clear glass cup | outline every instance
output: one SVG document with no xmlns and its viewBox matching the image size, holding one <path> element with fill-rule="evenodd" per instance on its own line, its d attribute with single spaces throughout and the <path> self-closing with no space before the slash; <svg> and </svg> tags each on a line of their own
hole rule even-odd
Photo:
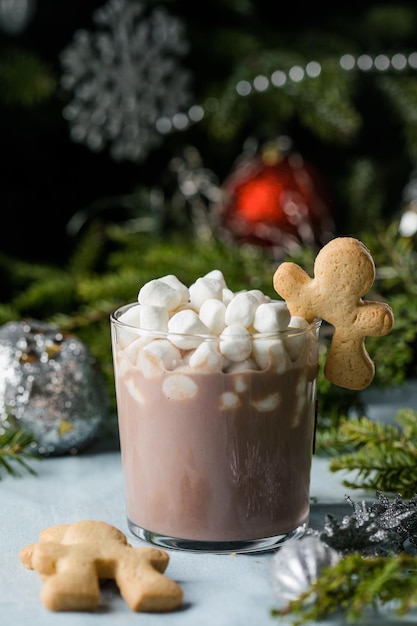
<svg viewBox="0 0 417 626">
<path fill-rule="evenodd" d="M 302 536 L 308 525 L 310 507 L 309 486 L 316 420 L 316 381 L 318 369 L 318 350 L 319 320 L 304 328 L 269 334 L 250 334 L 251 356 L 243 362 L 226 362 L 221 370 L 210 360 L 197 366 L 191 357 L 196 347 L 205 341 L 208 354 L 217 354 L 219 337 L 162 333 L 136 328 L 120 320 L 121 315 L 138 303 L 122 306 L 111 315 L 112 345 L 118 417 L 128 525 L 133 534 L 159 547 L 212 552 L 257 552 L 275 549 L 288 538 Z M 171 350 L 172 342 L 183 347 Z"/>
</svg>

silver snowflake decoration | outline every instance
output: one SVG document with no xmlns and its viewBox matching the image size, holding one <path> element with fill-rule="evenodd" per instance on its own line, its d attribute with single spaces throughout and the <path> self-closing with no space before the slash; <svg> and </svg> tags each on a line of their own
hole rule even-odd
<svg viewBox="0 0 417 626">
<path fill-rule="evenodd" d="M 333 548 L 344 554 L 358 550 L 363 556 L 380 555 L 391 555 L 405 550 L 406 544 L 410 544 L 414 552 L 417 548 L 417 495 L 405 502 L 398 494 L 394 499 L 390 499 L 381 492 L 377 492 L 377 500 L 368 506 L 364 500 L 360 503 L 354 502 L 349 496 L 345 496 L 346 501 L 350 503 L 354 511 L 353 515 L 345 515 L 341 522 L 329 514 L 320 538 Z"/>
<path fill-rule="evenodd" d="M 158 129 L 158 121 L 162 119 L 172 119 L 189 104 L 191 97 L 188 89 L 190 77 L 188 72 L 180 66 L 180 59 L 188 50 L 182 22 L 171 16 L 162 8 L 148 9 L 144 3 L 130 0 L 110 0 L 92 15 L 97 29 L 93 32 L 82 30 L 76 31 L 72 43 L 60 54 L 63 73 L 61 83 L 63 90 L 73 94 L 73 98 L 63 110 L 64 119 L 68 119 L 72 140 L 86 145 L 93 151 L 101 151 L 108 145 L 112 157 L 117 160 L 143 161 L 152 149 L 161 144 L 162 136 Z"/>
</svg>

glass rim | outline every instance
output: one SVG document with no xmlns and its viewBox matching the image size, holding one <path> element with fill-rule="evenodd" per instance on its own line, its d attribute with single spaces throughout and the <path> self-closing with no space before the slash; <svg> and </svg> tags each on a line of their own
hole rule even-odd
<svg viewBox="0 0 417 626">
<path fill-rule="evenodd" d="M 221 335 L 212 334 L 190 333 L 183 333 L 172 331 L 160 331 L 138 327 L 127 323 L 118 319 L 117 315 L 120 315 L 134 306 L 139 306 L 139 302 L 132 302 L 121 306 L 111 312 L 110 317 L 111 324 L 120 328 L 122 328 L 142 336 L 163 339 L 174 336 L 183 337 L 195 337 L 205 341 L 218 341 Z M 299 328 L 295 327 L 287 327 L 287 329 L 281 331 L 257 332 L 248 332 L 249 338 L 258 340 L 262 339 L 281 338 L 297 336 L 319 331 L 322 323 L 322 318 L 316 318 L 310 323 L 304 327 Z M 238 338 L 239 334 L 234 336 Z"/>
</svg>

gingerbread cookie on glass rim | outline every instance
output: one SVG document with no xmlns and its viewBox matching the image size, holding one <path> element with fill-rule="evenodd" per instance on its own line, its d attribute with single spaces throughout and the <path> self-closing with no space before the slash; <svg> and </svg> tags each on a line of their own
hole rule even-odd
<svg viewBox="0 0 417 626">
<path fill-rule="evenodd" d="M 366 336 L 382 336 L 391 331 L 394 321 L 394 313 L 386 302 L 368 301 L 362 298 L 370 291 L 375 279 L 375 264 L 370 252 L 360 240 L 350 237 L 339 237 L 332 240 L 320 250 L 315 260 L 313 279 L 296 263 L 286 262 L 279 265 L 273 277 L 274 289 L 286 302 L 292 316 L 302 316 L 310 323 L 315 319 L 320 318 L 335 327 L 325 365 L 324 375 L 333 384 L 352 390 L 361 390 L 369 386 L 375 376 L 375 366 L 365 347 Z"/>
</svg>

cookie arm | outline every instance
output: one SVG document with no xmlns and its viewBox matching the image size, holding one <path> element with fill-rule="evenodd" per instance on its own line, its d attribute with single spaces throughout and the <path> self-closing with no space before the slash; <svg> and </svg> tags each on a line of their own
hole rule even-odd
<svg viewBox="0 0 417 626">
<path fill-rule="evenodd" d="M 394 321 L 394 315 L 391 307 L 386 303 L 370 301 L 363 301 L 359 307 L 357 317 L 355 321 L 355 326 L 363 330 L 364 334 L 368 336 L 383 336 L 389 333 L 392 328 Z"/>
<path fill-rule="evenodd" d="M 304 317 L 310 324 L 317 316 L 311 305 L 309 294 L 313 282 L 309 275 L 297 264 L 290 262 L 283 262 L 278 266 L 273 278 L 273 285 L 275 290 L 280 297 L 287 302 L 288 309 L 293 316 L 298 315 Z"/>
<path fill-rule="evenodd" d="M 23 565 L 28 569 L 33 569 L 32 560 L 34 548 L 36 544 L 32 544 L 22 548 L 19 553 L 19 557 Z"/>
</svg>

